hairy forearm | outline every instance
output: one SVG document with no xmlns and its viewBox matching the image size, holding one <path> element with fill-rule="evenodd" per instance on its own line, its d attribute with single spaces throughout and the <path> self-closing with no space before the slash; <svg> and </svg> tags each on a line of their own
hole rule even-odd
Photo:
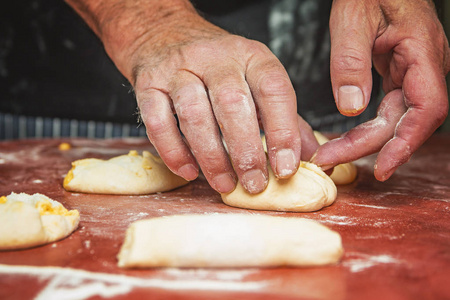
<svg viewBox="0 0 450 300">
<path fill-rule="evenodd" d="M 85 21 L 101 40 L 103 43 L 106 51 L 113 60 L 121 72 L 131 81 L 133 76 L 133 65 L 130 58 L 139 46 L 142 39 L 148 40 L 152 36 L 155 41 L 155 47 L 165 42 L 162 40 L 171 38 L 162 33 L 166 31 L 161 28 L 177 22 L 181 18 L 197 14 L 194 9 L 189 0 L 101 0 L 65 0 Z"/>
</svg>

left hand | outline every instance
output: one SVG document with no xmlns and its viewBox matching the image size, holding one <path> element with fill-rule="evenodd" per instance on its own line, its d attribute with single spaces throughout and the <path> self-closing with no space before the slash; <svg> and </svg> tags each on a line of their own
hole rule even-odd
<svg viewBox="0 0 450 300">
<path fill-rule="evenodd" d="M 445 120 L 448 110 L 448 98 L 445 77 L 450 68 L 448 42 L 431 0 L 425 0 L 334 0 L 330 18 L 331 50 L 331 78 L 336 105 L 343 115 L 352 116 L 360 114 L 368 105 L 371 93 L 372 83 L 371 71 L 372 63 L 383 79 L 383 88 L 386 94 L 379 108 L 377 118 L 356 127 L 337 139 L 329 142 L 318 149 L 312 161 L 326 170 L 338 164 L 355 160 L 364 156 L 380 151 L 374 168 L 375 177 L 381 181 L 387 180 L 399 166 L 408 161 L 413 154 Z"/>
</svg>

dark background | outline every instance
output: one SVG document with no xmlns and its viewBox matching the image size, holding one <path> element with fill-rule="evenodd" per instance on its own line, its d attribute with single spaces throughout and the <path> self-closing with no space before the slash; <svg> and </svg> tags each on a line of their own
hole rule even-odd
<svg viewBox="0 0 450 300">
<path fill-rule="evenodd" d="M 83 120 L 95 120 L 136 124 L 136 105 L 130 84 L 118 71 L 106 55 L 99 40 L 66 3 L 60 0 L 20 0 L 10 1 L 0 11 L 0 112 L 31 116 L 54 117 Z M 221 14 L 233 12 L 236 5 L 251 5 L 257 1 L 253 0 L 211 1 L 197 0 L 193 3 L 200 9 L 220 22 Z M 446 29 L 449 29 L 450 5 L 443 0 L 437 0 L 436 4 L 438 13 Z M 267 37 L 259 35 L 252 37 L 251 31 L 235 32 L 264 42 Z M 440 129 L 450 131 L 450 120 Z M 219 7 L 220 3 L 226 7 Z M 256 27 L 254 32 L 259 32 Z"/>
</svg>

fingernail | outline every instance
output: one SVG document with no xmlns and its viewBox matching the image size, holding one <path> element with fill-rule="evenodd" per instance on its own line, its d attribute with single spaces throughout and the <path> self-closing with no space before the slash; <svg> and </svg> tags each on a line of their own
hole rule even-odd
<svg viewBox="0 0 450 300">
<path fill-rule="evenodd" d="M 340 111 L 346 113 L 356 113 L 364 108 L 364 99 L 363 94 L 360 88 L 356 86 L 347 85 L 339 87 L 338 98 L 338 106 Z"/>
<path fill-rule="evenodd" d="M 334 168 L 335 165 L 331 164 L 327 164 L 329 165 L 318 165 L 322 171 L 326 172 L 326 171 L 331 169 Z"/>
<path fill-rule="evenodd" d="M 242 179 L 243 185 L 246 190 L 250 193 L 253 194 L 259 193 L 261 192 L 266 188 L 268 181 L 266 177 L 261 170 L 257 169 L 252 170 L 248 171 L 243 175 Z"/>
<path fill-rule="evenodd" d="M 187 164 L 178 169 L 178 173 L 180 176 L 189 181 L 191 181 L 197 178 L 198 174 L 198 170 L 197 169 L 194 165 L 190 164 Z"/>
<path fill-rule="evenodd" d="M 220 193 L 227 193 L 231 192 L 235 189 L 236 183 L 235 179 L 231 175 L 227 173 L 223 173 L 218 175 L 213 178 L 212 182 L 213 188 L 214 188 Z"/>
<path fill-rule="evenodd" d="M 393 175 L 397 168 L 395 166 L 394 168 L 387 170 L 382 176 L 382 177 L 378 180 L 383 182 L 387 180 Z"/>
<path fill-rule="evenodd" d="M 293 174 L 296 170 L 296 161 L 294 153 L 292 149 L 281 149 L 283 150 L 279 150 L 276 154 L 276 165 L 277 177 L 282 178 L 288 177 L 289 175 Z"/>
<path fill-rule="evenodd" d="M 315 163 L 316 158 L 318 153 L 318 151 L 316 151 L 312 156 L 310 160 L 308 161 L 317 165 L 317 163 Z"/>
</svg>

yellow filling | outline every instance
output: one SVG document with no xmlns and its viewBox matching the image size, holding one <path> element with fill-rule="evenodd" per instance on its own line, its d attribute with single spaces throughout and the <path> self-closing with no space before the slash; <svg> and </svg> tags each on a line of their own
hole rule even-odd
<svg viewBox="0 0 450 300">
<path fill-rule="evenodd" d="M 73 210 L 69 211 L 65 208 L 62 206 L 52 206 L 51 202 L 47 200 L 43 200 L 36 203 L 36 207 L 41 215 L 56 215 L 69 216 L 78 214 L 78 210 Z"/>
<path fill-rule="evenodd" d="M 38 201 L 35 206 L 38 210 L 40 215 L 55 215 L 70 216 L 79 215 L 79 213 L 77 210 L 73 210 L 69 211 L 61 205 L 62 206 L 53 206 L 51 202 L 49 200 L 45 199 L 44 200 Z M 8 200 L 6 196 L 1 196 L 0 199 L 0 204 L 5 204 Z"/>
<path fill-rule="evenodd" d="M 62 151 L 66 151 L 71 149 L 71 145 L 68 143 L 65 142 L 61 143 L 58 147 L 58 149 Z"/>
<path fill-rule="evenodd" d="M 72 168 L 65 177 L 63 182 L 63 186 L 66 187 L 73 178 L 74 177 L 73 173 L 73 169 L 75 168 Z"/>
<path fill-rule="evenodd" d="M 130 150 L 128 154 L 130 156 L 139 156 L 138 152 L 135 150 Z"/>
</svg>

